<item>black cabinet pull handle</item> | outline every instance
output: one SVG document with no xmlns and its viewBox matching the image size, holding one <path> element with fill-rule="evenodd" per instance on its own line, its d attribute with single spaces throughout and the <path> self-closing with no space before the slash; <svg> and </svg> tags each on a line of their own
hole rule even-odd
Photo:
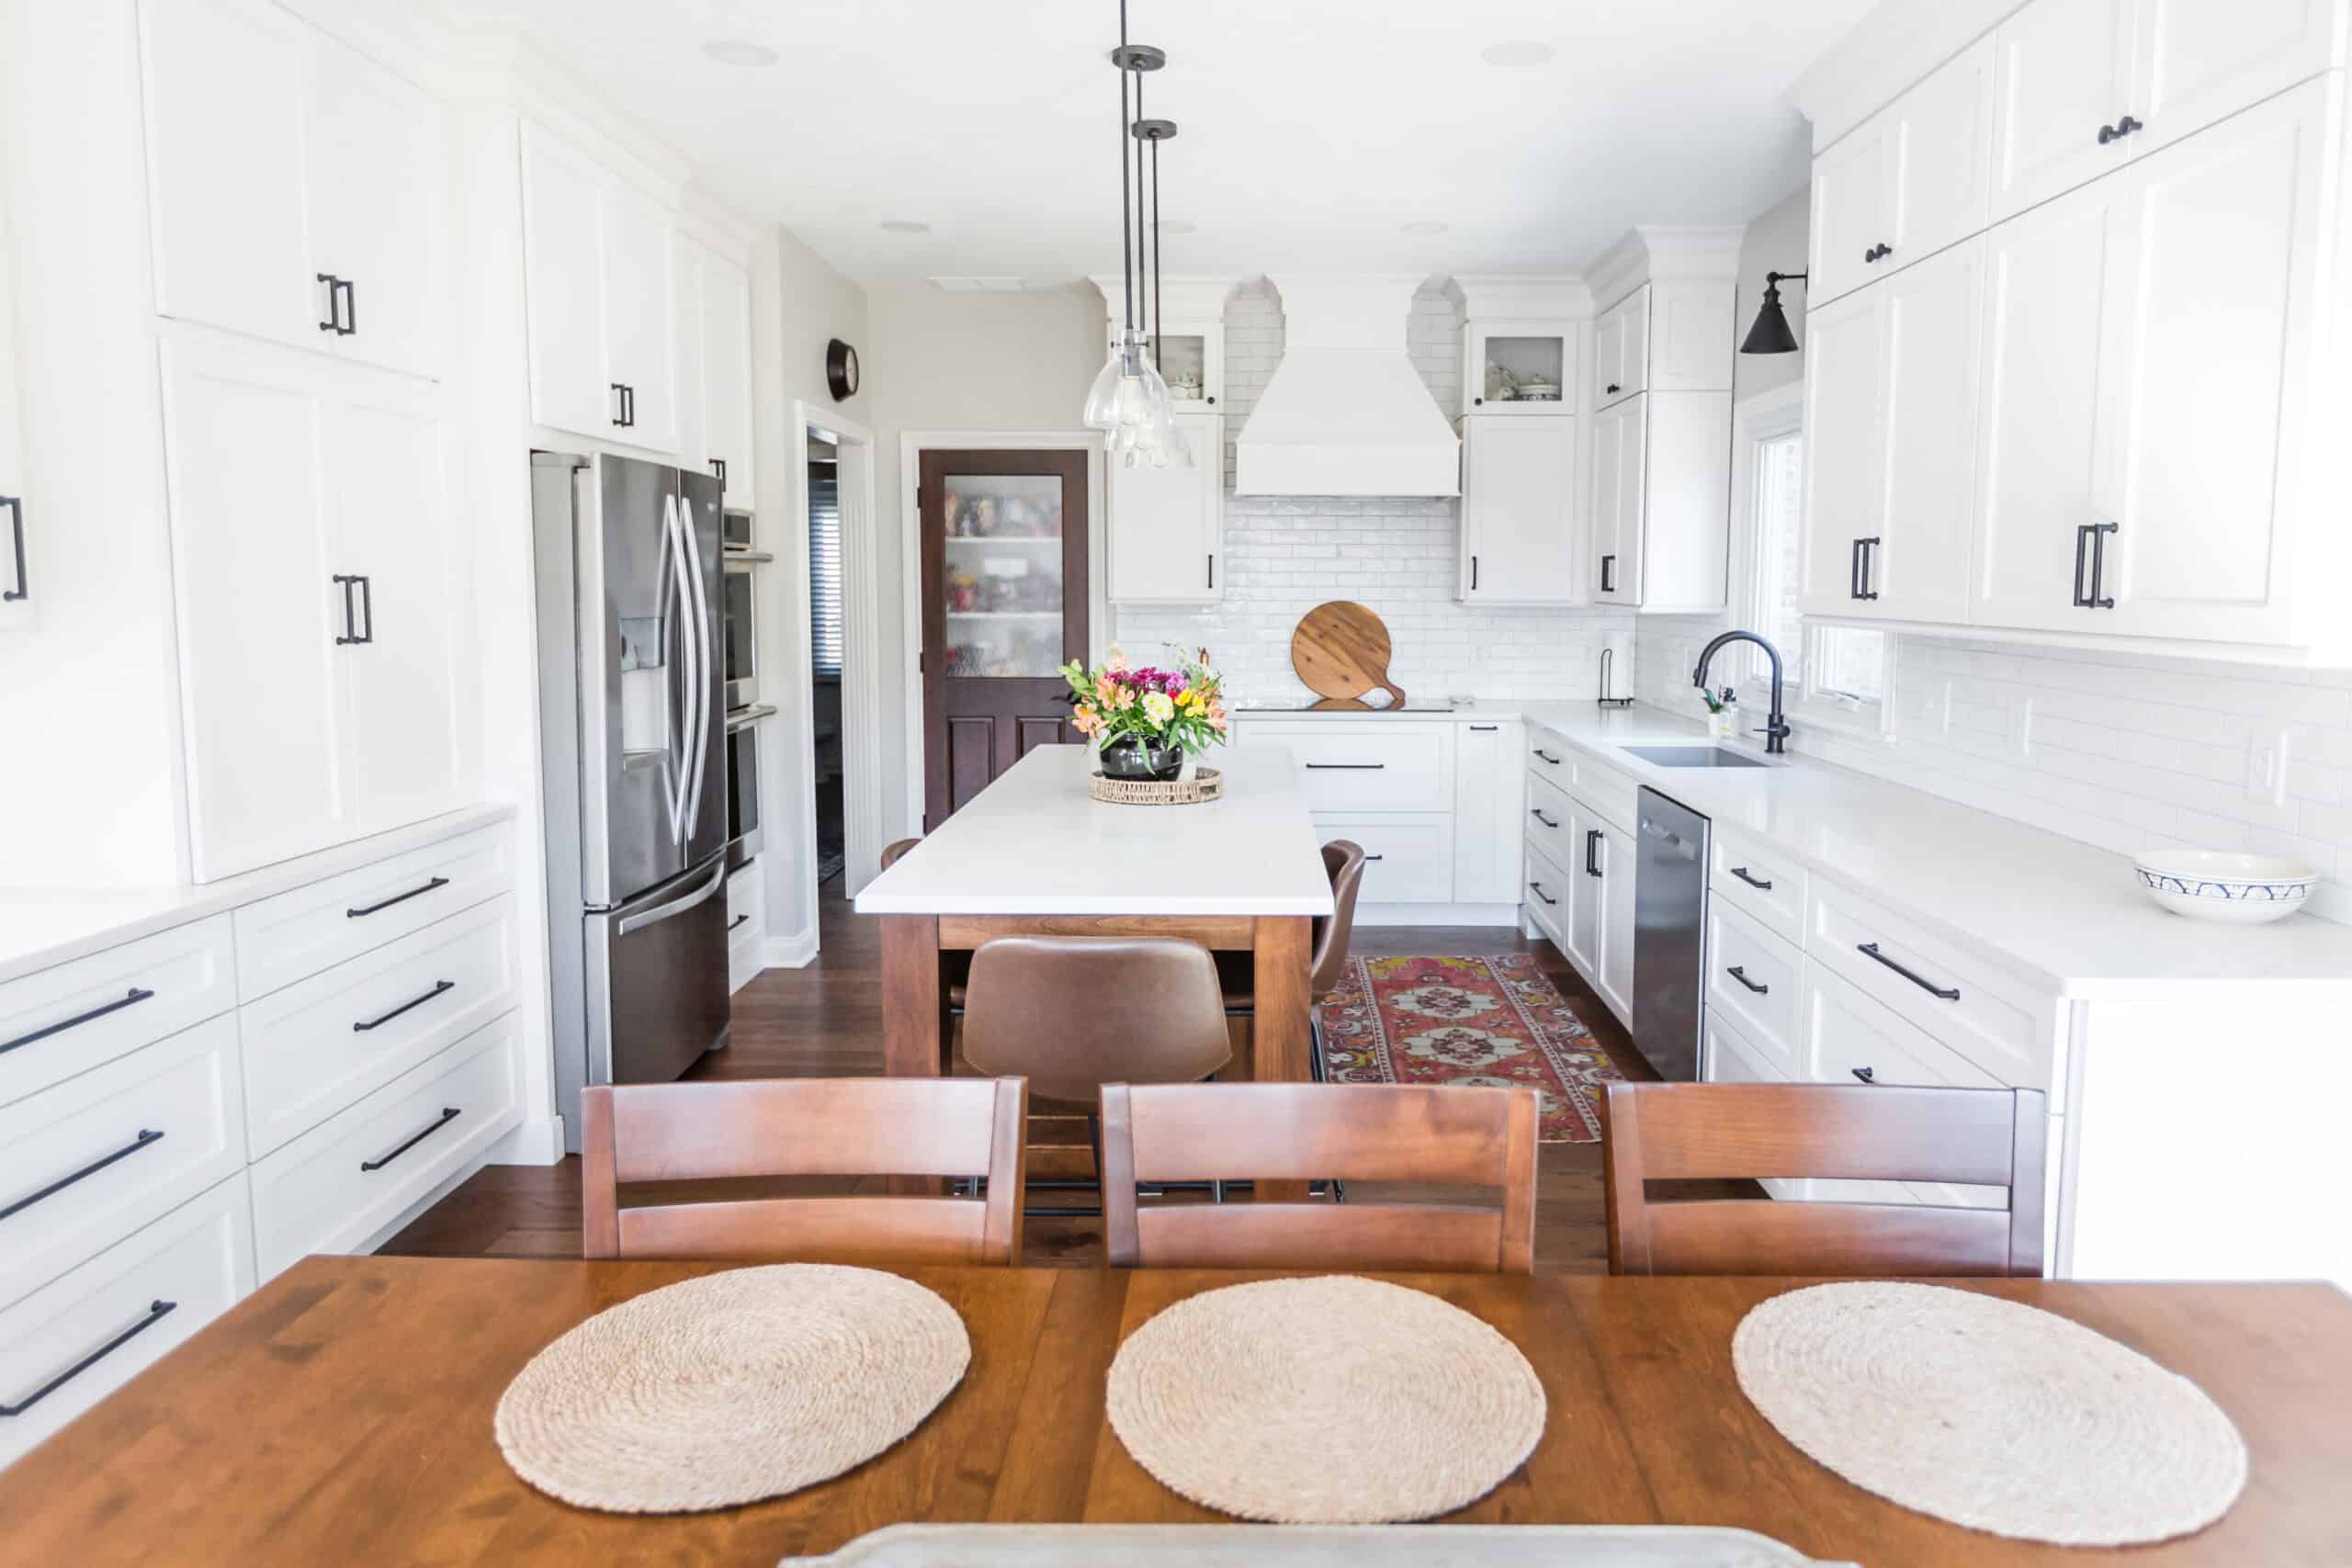
<svg viewBox="0 0 2352 1568">
<path fill-rule="evenodd" d="M 444 1108 L 439 1117 L 378 1159 L 361 1162 L 360 1168 L 363 1172 L 371 1173 L 385 1168 L 424 1139 L 444 1127 L 461 1113 L 460 1108 Z"/>
<path fill-rule="evenodd" d="M 628 416 L 628 389 L 622 383 L 609 383 L 610 390 L 615 394 L 616 410 L 612 422 L 616 427 L 627 427 L 630 422 Z"/>
<path fill-rule="evenodd" d="M 17 602 L 28 598 L 25 538 L 21 502 L 19 498 L 12 496 L 0 496 L 0 507 L 6 507 L 11 516 L 15 573 L 15 586 L 0 594 L 0 602 Z"/>
<path fill-rule="evenodd" d="M 1206 556 L 1206 587 L 1212 591 L 1216 586 L 1216 558 L 1213 552 Z"/>
<path fill-rule="evenodd" d="M 1603 877 L 1604 874 L 1596 858 L 1603 836 L 1600 829 L 1589 829 L 1586 834 L 1586 859 L 1585 870 L 1589 875 L 1598 878 Z"/>
<path fill-rule="evenodd" d="M 1540 823 L 1547 828 L 1555 829 L 1560 825 L 1556 820 L 1548 817 L 1538 808 L 1531 808 L 1531 814 Z"/>
<path fill-rule="evenodd" d="M 713 458 L 709 460 L 716 478 L 723 492 L 727 480 L 727 464 L 725 458 Z"/>
<path fill-rule="evenodd" d="M 133 987 L 122 997 L 54 1023 L 39 1028 L 0 1043 L 0 1055 L 25 1046 L 151 998 L 157 993 L 150 989 Z"/>
<path fill-rule="evenodd" d="M 2143 124 L 2127 113 L 2113 126 L 2101 125 L 2096 141 L 2102 146 L 2109 144 L 2144 128 Z"/>
<path fill-rule="evenodd" d="M 372 581 L 368 576 L 362 574 L 349 580 L 358 587 L 361 617 L 364 627 L 352 640 L 356 643 L 368 644 L 373 642 Z"/>
<path fill-rule="evenodd" d="M 1309 771 L 1385 771 L 1385 763 L 1343 763 L 1340 764 L 1309 762 L 1303 765 Z"/>
<path fill-rule="evenodd" d="M 370 1032 L 415 1008 L 434 999 L 455 987 L 456 982 L 441 980 L 435 983 L 431 989 L 369 1021 L 354 1022 L 353 1032 Z"/>
<path fill-rule="evenodd" d="M 1867 536 L 1857 541 L 1860 562 L 1860 587 L 1855 597 L 1860 600 L 1875 601 L 1881 596 L 1871 584 L 1874 574 L 1875 554 L 1883 540 L 1879 536 Z"/>
<path fill-rule="evenodd" d="M 1556 905 L 1558 900 L 1546 894 L 1541 883 L 1531 881 L 1529 886 L 1542 901 L 1548 905 Z"/>
<path fill-rule="evenodd" d="M 1471 573 L 1470 588 L 1474 592 L 1477 591 L 1478 584 L 1478 557 L 1474 553 L 1470 558 Z"/>
<path fill-rule="evenodd" d="M 2072 607 L 2087 607 L 2088 599 L 2085 585 L 2085 571 L 2086 564 L 2090 525 L 2078 525 L 2075 556 Z"/>
<path fill-rule="evenodd" d="M 1605 395 L 1613 395 L 1622 389 L 1620 383 L 1611 382 L 1605 386 Z"/>
<path fill-rule="evenodd" d="M 1611 554 L 1600 557 L 1601 592 L 1616 592 L 1615 572 L 1616 555 Z"/>
<path fill-rule="evenodd" d="M 1769 986 L 1753 981 L 1747 976 L 1743 966 L 1734 965 L 1727 967 L 1725 972 L 1741 985 L 1755 994 L 1761 995 L 1769 994 Z"/>
<path fill-rule="evenodd" d="M 752 917 L 747 913 L 738 915 L 731 919 L 729 923 L 727 929 L 730 932 L 749 920 Z"/>
<path fill-rule="evenodd" d="M 359 581 L 356 577 L 345 574 L 334 574 L 331 579 L 341 590 L 345 620 L 344 632 L 334 639 L 337 647 L 355 644 L 362 640 L 357 635 L 353 592 L 353 586 Z"/>
<path fill-rule="evenodd" d="M 625 412 L 625 422 L 627 425 L 633 428 L 636 423 L 635 410 L 635 390 L 633 385 L 625 385 L 623 390 Z"/>
<path fill-rule="evenodd" d="M 152 1302 L 147 1314 L 63 1371 L 55 1375 L 17 1403 L 0 1404 L 0 1417 L 12 1417 L 23 1415 L 41 1401 L 176 1309 L 178 1303 L 157 1299 Z"/>
<path fill-rule="evenodd" d="M 1962 994 L 1958 988 L 1941 987 L 1882 953 L 1877 942 L 1858 943 L 1858 951 L 1896 973 L 1941 1000 L 1959 1000 Z"/>
<path fill-rule="evenodd" d="M 371 905 L 345 909 L 347 918 L 362 918 L 448 885 L 450 879 L 436 875 L 422 886 Z"/>
<path fill-rule="evenodd" d="M 1367 863 L 1385 860 L 1385 854 L 1378 854 L 1367 853 L 1363 858 Z"/>
<path fill-rule="evenodd" d="M 1774 886 L 1771 880 L 1758 878 L 1753 875 L 1746 866 L 1729 868 L 1729 874 L 1758 890 L 1770 891 Z"/>
<path fill-rule="evenodd" d="M 2112 522 L 2090 525 L 2091 546 L 2091 579 L 2090 594 L 2086 607 L 2110 609 L 2116 606 L 2114 599 L 2104 593 L 2104 558 L 2106 537 L 2118 532 L 2120 525 Z"/>
<path fill-rule="evenodd" d="M 356 334 L 356 281 L 345 279 L 337 282 L 342 299 L 342 323 L 339 329 L 342 335 Z"/>
<path fill-rule="evenodd" d="M 1469 725 L 1468 729 L 1474 733 L 1485 733 L 1498 732 L 1500 727 L 1497 725 Z"/>
<path fill-rule="evenodd" d="M 314 275 L 317 281 L 326 286 L 325 299 L 327 306 L 325 319 L 318 322 L 318 331 L 338 333 L 341 330 L 339 309 L 339 280 L 333 275 L 320 273 Z"/>
<path fill-rule="evenodd" d="M 1868 1066 L 1860 1066 L 1850 1069 L 1853 1077 L 1866 1084 L 1875 1084 L 1874 1068 Z"/>
<path fill-rule="evenodd" d="M 1540 748 L 1533 749 L 1532 755 L 1551 765 L 1558 766 L 1563 759 Z"/>
<path fill-rule="evenodd" d="M 141 1129 L 130 1142 L 33 1192 L 0 1209 L 0 1221 L 4 1221 L 162 1139 L 165 1134 L 159 1130 Z"/>
<path fill-rule="evenodd" d="M 2112 126 L 2102 124 L 2097 133 L 2097 144 L 2103 146 L 2108 145 L 2118 139 L 2120 134 Z"/>
<path fill-rule="evenodd" d="M 1861 542 L 1859 537 L 1852 541 L 1849 555 L 1849 599 L 1860 599 L 1861 595 Z"/>
<path fill-rule="evenodd" d="M 2078 525 L 2075 562 L 2075 575 L 2072 605 L 2078 608 L 2113 608 L 2113 598 L 2102 596 L 2105 536 L 2118 531 L 2120 525 L 2109 523 Z"/>
</svg>

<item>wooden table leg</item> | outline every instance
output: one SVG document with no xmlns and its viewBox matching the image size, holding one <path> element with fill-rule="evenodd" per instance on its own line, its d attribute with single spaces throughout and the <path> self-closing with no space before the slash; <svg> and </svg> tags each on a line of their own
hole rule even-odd
<svg viewBox="0 0 2352 1568">
<path fill-rule="evenodd" d="M 881 916 L 881 967 L 884 1070 L 890 1077 L 937 1077 L 941 1072 L 943 1012 L 937 917 L 920 915 Z M 938 1196 L 944 1190 L 938 1179 L 900 1177 L 891 1179 L 891 1193 L 899 1196 Z"/>
<path fill-rule="evenodd" d="M 1307 917 L 1261 917 L 1255 922 L 1253 959 L 1252 1077 L 1259 1083 L 1309 1082 L 1311 923 Z M 1254 1188 L 1258 1201 L 1298 1202 L 1307 1198 L 1306 1182 L 1259 1180 Z"/>
</svg>

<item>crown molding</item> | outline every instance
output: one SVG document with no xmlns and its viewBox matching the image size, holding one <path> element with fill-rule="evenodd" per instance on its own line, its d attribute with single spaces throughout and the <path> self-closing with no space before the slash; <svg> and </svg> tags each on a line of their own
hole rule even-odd
<svg viewBox="0 0 2352 1568">
<path fill-rule="evenodd" d="M 1158 282 L 1159 305 L 1170 321 L 1221 321 L 1227 304 L 1243 281 L 1240 277 L 1188 276 L 1164 277 Z M 1115 327 L 1124 316 L 1125 283 L 1122 275 L 1091 274 L 1088 279 L 1102 295 L 1108 321 Z"/>
<path fill-rule="evenodd" d="M 1527 276 L 1453 276 L 1449 281 L 1460 299 L 1465 318 L 1474 321 L 1575 321 L 1589 318 L 1593 312 L 1593 293 L 1583 277 L 1571 274 Z"/>
<path fill-rule="evenodd" d="M 1746 225 L 1637 225 L 1603 253 L 1588 276 L 1594 303 L 1604 310 L 1646 282 L 1672 279 L 1736 281 Z"/>
<path fill-rule="evenodd" d="M 1813 123 L 1813 150 L 1816 155 L 2020 8 L 2025 0 L 1883 0 L 1863 20 L 1824 52 L 1793 82 L 1785 98 Z"/>
</svg>

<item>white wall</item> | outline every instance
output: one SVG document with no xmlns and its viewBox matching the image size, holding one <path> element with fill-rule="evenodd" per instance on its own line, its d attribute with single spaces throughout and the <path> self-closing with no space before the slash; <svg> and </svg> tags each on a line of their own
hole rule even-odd
<svg viewBox="0 0 2352 1568">
<path fill-rule="evenodd" d="M 1767 271 L 1792 273 L 1807 271 L 1811 189 L 1807 184 L 1751 220 L 1742 241 L 1735 318 L 1735 344 L 1745 336 L 1763 301 Z M 1782 306 L 1801 344 L 1797 353 L 1774 355 L 1735 355 L 1734 402 L 1804 378 L 1805 356 L 1802 346 L 1809 336 L 1803 314 L 1808 297 L 1804 281 L 1791 281 L 1781 285 Z"/>
</svg>

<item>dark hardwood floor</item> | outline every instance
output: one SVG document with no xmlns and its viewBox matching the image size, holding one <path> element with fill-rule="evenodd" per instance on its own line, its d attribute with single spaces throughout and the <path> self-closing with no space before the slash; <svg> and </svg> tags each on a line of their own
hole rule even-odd
<svg viewBox="0 0 2352 1568">
<path fill-rule="evenodd" d="M 879 931 L 834 896 L 820 904 L 820 954 L 806 968 L 770 970 L 735 995 L 731 1045 L 707 1057 L 688 1077 L 718 1080 L 797 1076 L 861 1076 L 881 1071 Z M 489 1166 L 407 1227 L 381 1250 L 400 1255 L 577 1256 L 581 1244 L 577 1157 L 552 1167 Z M 1654 1078 L 1615 1019 L 1545 940 L 1526 941 L 1510 928 L 1359 927 L 1352 946 L 1359 956 L 1531 952 L 1628 1078 Z M 1546 1145 L 1542 1147 L 1536 1264 L 1541 1272 L 1605 1271 L 1606 1247 L 1600 1145 Z M 1092 1264 L 1102 1261 L 1100 1223 L 1094 1219 L 1035 1219 L 1028 1221 L 1024 1262 Z M 1032 1122 L 1032 1178 L 1084 1176 L 1089 1165 L 1081 1120 L 1038 1117 Z M 815 1182 L 705 1184 L 705 1195 L 749 1195 L 756 1191 L 820 1190 Z M 1092 1194 L 1040 1194 L 1033 1204 L 1091 1205 Z M 1366 1186 L 1350 1189 L 1356 1196 L 1440 1196 Z"/>
</svg>

